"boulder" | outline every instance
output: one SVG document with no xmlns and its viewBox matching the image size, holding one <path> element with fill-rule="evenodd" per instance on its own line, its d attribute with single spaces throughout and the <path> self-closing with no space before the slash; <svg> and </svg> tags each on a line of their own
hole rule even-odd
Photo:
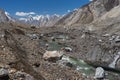
<svg viewBox="0 0 120 80">
<path fill-rule="evenodd" d="M 0 71 L 0 80 L 9 80 L 9 74 L 8 70 L 7 70 L 3 68 L 1 68 Z"/>
<path fill-rule="evenodd" d="M 0 71 L 0 77 L 5 76 L 9 74 L 8 70 L 7 70 L 3 68 L 1 68 Z"/>
<path fill-rule="evenodd" d="M 46 60 L 53 61 L 53 62 L 58 60 L 61 59 L 62 55 L 63 57 L 63 52 L 61 51 L 46 51 L 43 56 L 44 59 Z"/>
<path fill-rule="evenodd" d="M 33 76 L 30 75 L 24 72 L 21 72 L 19 71 L 14 74 L 14 79 L 17 80 L 34 80 Z"/>
<path fill-rule="evenodd" d="M 111 63 L 109 65 L 110 68 L 116 68 L 116 65 L 120 57 L 120 52 L 118 52 L 118 54 L 114 57 L 114 61 Z"/>
<path fill-rule="evenodd" d="M 120 42 L 120 36 L 116 36 L 115 41 L 116 43 Z"/>
<path fill-rule="evenodd" d="M 64 51 L 71 52 L 72 52 L 72 48 L 68 47 L 63 48 L 66 50 Z"/>
<path fill-rule="evenodd" d="M 98 67 L 96 68 L 95 77 L 97 79 L 103 79 L 105 76 L 105 72 L 103 68 L 102 67 Z"/>
</svg>

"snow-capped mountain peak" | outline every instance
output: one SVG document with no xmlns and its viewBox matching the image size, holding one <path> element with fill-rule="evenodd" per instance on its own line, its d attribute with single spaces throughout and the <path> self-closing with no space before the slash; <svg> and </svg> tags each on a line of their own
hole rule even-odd
<svg viewBox="0 0 120 80">
<path fill-rule="evenodd" d="M 5 22 L 10 21 L 23 23 L 33 25 L 39 27 L 48 27 L 52 26 L 64 16 L 62 15 L 63 16 L 56 14 L 50 15 L 46 14 L 48 15 L 34 15 L 36 14 L 32 15 L 24 16 L 20 16 L 17 18 L 11 17 L 11 15 L 7 12 L 1 9 L 0 10 L 0 22 Z"/>
<path fill-rule="evenodd" d="M 32 19 L 37 20 L 41 20 L 39 19 L 43 18 L 45 17 L 42 15 L 37 15 L 32 17 L 34 18 Z"/>
<path fill-rule="evenodd" d="M 8 21 L 12 21 L 15 22 L 15 19 L 11 17 L 9 13 L 5 11 L 5 13 L 6 17 L 10 20 Z"/>
<path fill-rule="evenodd" d="M 62 16 L 56 14 L 52 15 L 47 15 L 49 14 L 45 15 L 33 15 L 35 16 L 31 15 L 27 17 L 24 17 L 18 19 L 22 22 L 23 22 L 33 25 L 41 27 L 42 26 L 53 26 Z"/>
<path fill-rule="evenodd" d="M 9 21 L 8 17 L 6 16 L 8 15 L 6 15 L 4 10 L 0 9 L 0 22 L 5 22 Z"/>
</svg>

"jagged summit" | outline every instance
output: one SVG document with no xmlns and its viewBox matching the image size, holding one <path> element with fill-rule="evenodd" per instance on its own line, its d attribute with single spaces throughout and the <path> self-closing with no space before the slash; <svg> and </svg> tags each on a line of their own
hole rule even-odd
<svg viewBox="0 0 120 80">
<path fill-rule="evenodd" d="M 6 15 L 4 10 L 2 9 L 0 9 L 0 22 L 5 22 L 9 21 L 8 17 Z"/>
<path fill-rule="evenodd" d="M 7 12 L 6 12 L 2 9 L 0 9 L 0 22 L 6 22 L 11 21 L 21 23 L 33 25 L 39 27 L 47 27 L 52 26 L 60 19 L 61 19 L 62 16 L 56 14 L 52 15 L 40 15 L 30 16 L 22 18 L 17 18 L 11 17 L 11 15 Z"/>
<path fill-rule="evenodd" d="M 46 27 L 53 26 L 62 16 L 55 14 L 53 15 L 41 15 L 29 16 L 25 18 L 19 18 L 20 21 L 26 23 L 40 27 Z"/>
</svg>

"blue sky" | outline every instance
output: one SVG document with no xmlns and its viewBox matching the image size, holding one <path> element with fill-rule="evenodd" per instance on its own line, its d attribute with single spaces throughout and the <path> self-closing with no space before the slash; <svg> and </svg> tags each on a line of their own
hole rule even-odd
<svg viewBox="0 0 120 80">
<path fill-rule="evenodd" d="M 1 8 L 8 12 L 13 16 L 15 16 L 15 13 L 18 12 L 23 12 L 27 13 L 31 12 L 31 13 L 33 16 L 35 12 L 36 13 L 40 15 L 41 13 L 41 15 L 52 14 L 50 15 L 55 14 L 59 14 L 61 15 L 66 13 L 70 10 L 71 11 L 76 8 L 78 8 L 83 5 L 87 4 L 89 1 L 90 0 L 1 0 L 0 3 L 0 8 Z"/>
</svg>

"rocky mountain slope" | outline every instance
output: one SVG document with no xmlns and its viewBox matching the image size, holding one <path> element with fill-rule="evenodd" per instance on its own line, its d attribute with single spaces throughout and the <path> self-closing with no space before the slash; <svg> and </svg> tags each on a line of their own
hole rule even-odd
<svg viewBox="0 0 120 80">
<path fill-rule="evenodd" d="M 79 24 L 77 25 L 84 24 L 88 24 L 94 21 L 102 16 L 107 12 L 108 12 L 116 6 L 119 5 L 120 1 L 118 0 L 93 0 L 92 2 L 88 4 L 83 6 L 77 10 L 74 11 L 65 16 L 56 23 L 56 25 L 62 25 L 67 26 L 76 25 Z"/>
</svg>

